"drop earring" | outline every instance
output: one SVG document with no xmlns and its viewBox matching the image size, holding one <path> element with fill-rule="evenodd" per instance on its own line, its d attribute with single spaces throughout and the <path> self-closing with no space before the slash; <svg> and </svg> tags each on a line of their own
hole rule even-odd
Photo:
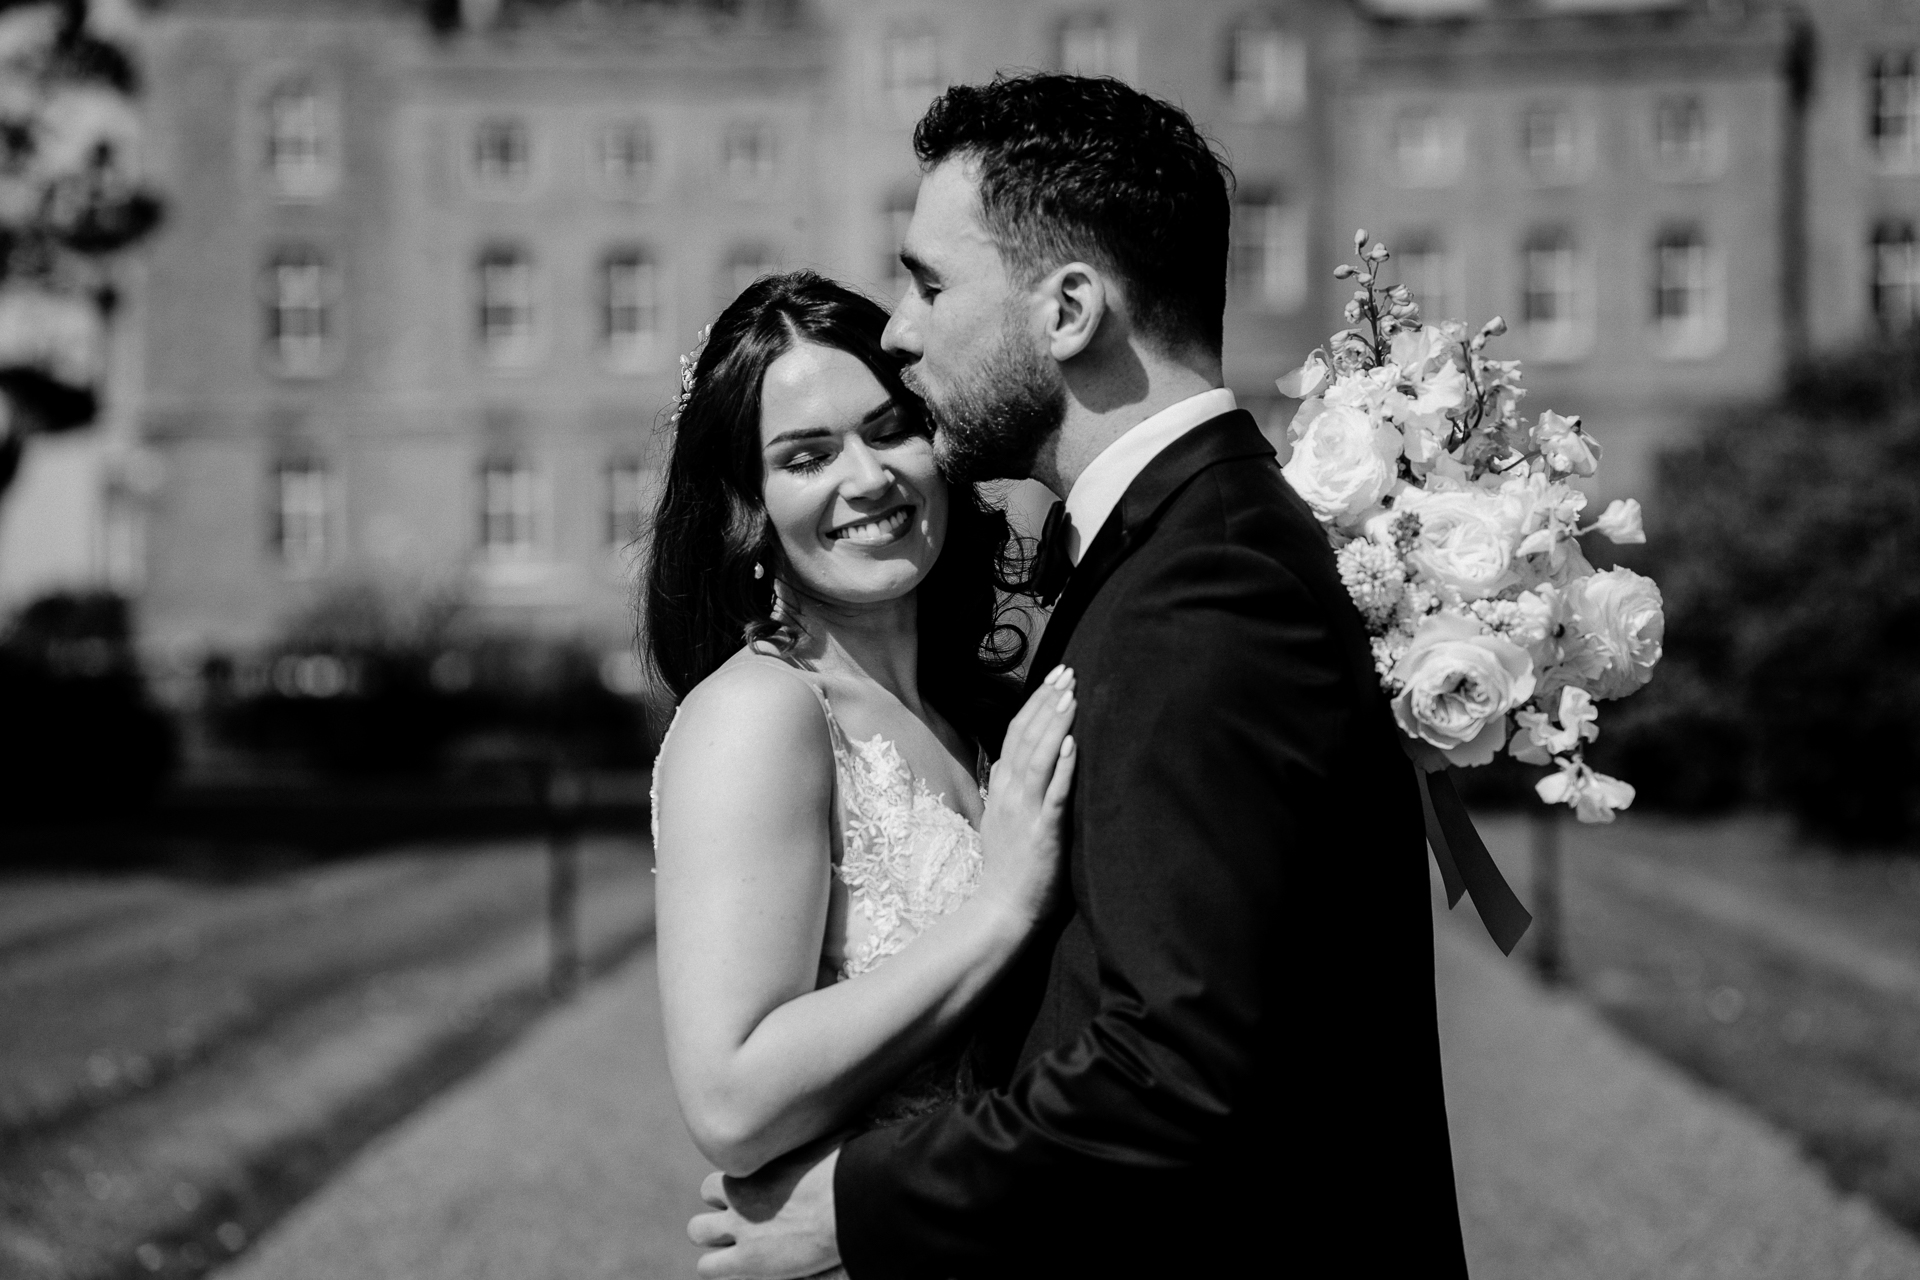
<svg viewBox="0 0 1920 1280">
<path fill-rule="evenodd" d="M 753 568 L 753 576 L 756 581 L 761 580 L 765 577 L 765 569 L 763 564 L 756 562 Z"/>
</svg>

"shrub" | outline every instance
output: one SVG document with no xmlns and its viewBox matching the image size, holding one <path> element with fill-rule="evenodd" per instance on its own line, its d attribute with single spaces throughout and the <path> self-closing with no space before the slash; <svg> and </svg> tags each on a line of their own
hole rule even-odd
<svg viewBox="0 0 1920 1280">
<path fill-rule="evenodd" d="M 125 599 L 108 593 L 63 593 L 41 598 L 18 613 L 0 643 L 0 816 L 9 821 L 109 817 L 137 810 L 150 803 L 175 766 L 177 746 L 172 722 L 152 703 L 132 647 L 130 613 Z"/>
<path fill-rule="evenodd" d="M 1640 786 L 1650 802 L 1697 806 L 1742 797 L 1789 808 L 1812 831 L 1845 842 L 1894 842 L 1920 835 L 1920 791 L 1910 784 L 1920 760 L 1920 398 L 1920 334 L 1813 361 L 1794 373 L 1775 402 L 1720 414 L 1697 439 L 1665 453 L 1659 463 L 1644 565 L 1662 584 L 1669 616 L 1665 658 L 1652 686 L 1624 706 L 1593 753 Z"/>
</svg>

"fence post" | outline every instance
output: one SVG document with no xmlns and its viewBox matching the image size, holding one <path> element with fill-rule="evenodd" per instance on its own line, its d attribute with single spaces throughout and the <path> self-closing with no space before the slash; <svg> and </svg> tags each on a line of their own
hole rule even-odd
<svg viewBox="0 0 1920 1280">
<path fill-rule="evenodd" d="M 1559 807 L 1535 809 L 1532 815 L 1532 859 L 1531 889 L 1535 939 L 1532 952 L 1533 966 L 1540 981 L 1547 986 L 1559 985 L 1567 976 L 1563 934 Z"/>
<path fill-rule="evenodd" d="M 550 999 L 564 999 L 576 989 L 582 969 L 578 914 L 580 865 L 577 821 L 582 800 L 582 779 L 565 765 L 556 763 L 541 771 L 541 802 L 546 820 L 548 856 L 547 928 L 549 961 L 548 988 Z"/>
</svg>

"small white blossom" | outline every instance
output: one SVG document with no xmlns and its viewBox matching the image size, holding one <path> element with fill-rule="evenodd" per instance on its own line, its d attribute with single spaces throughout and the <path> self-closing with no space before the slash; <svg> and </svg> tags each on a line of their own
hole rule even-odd
<svg viewBox="0 0 1920 1280">
<path fill-rule="evenodd" d="M 1400 558 L 1390 547 L 1362 538 L 1350 542 L 1337 553 L 1336 562 L 1343 583 L 1372 631 L 1384 629 L 1391 621 L 1406 587 L 1406 573 Z"/>
<path fill-rule="evenodd" d="M 1642 514 L 1639 502 L 1633 499 L 1612 501 L 1592 527 L 1616 544 L 1644 544 L 1646 540 L 1642 520 Z"/>
</svg>

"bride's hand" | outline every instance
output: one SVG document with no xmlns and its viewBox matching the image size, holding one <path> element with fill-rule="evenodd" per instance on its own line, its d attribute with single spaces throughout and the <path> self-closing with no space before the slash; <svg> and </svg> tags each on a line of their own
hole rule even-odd
<svg viewBox="0 0 1920 1280">
<path fill-rule="evenodd" d="M 1061 836 L 1076 758 L 1075 741 L 1068 735 L 1076 709 L 1073 671 L 1056 666 L 1008 726 L 1000 756 L 990 771 L 988 797 L 980 831 L 986 860 L 980 892 L 998 898 L 1026 926 L 1044 917 L 1060 880 Z"/>
</svg>

